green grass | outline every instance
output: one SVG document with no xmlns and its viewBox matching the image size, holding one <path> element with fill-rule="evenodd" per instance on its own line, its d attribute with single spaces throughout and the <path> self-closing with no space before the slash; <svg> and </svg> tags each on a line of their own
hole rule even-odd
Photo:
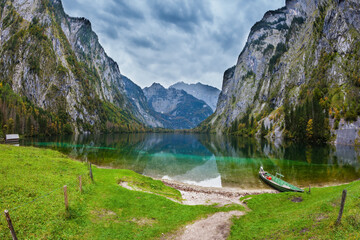
<svg viewBox="0 0 360 240">
<path fill-rule="evenodd" d="M 255 196 L 251 196 L 251 199 L 245 200 L 248 206 L 252 211 L 238 220 L 235 220 L 231 232 L 230 239 L 360 239 L 360 182 L 358 181 L 347 185 L 324 188 L 315 188 L 311 189 L 311 194 L 305 193 L 296 193 L 264 194 Z M 335 227 L 335 223 L 339 211 L 341 196 L 344 188 L 348 191 L 341 225 Z M 296 202 L 290 201 L 296 197 L 300 197 L 304 200 L 301 202 Z"/>
<path fill-rule="evenodd" d="M 167 186 L 162 183 L 162 181 L 158 180 L 153 180 L 152 178 L 143 176 L 144 175 L 135 175 L 131 172 L 127 173 L 129 174 L 122 174 L 124 175 L 117 180 L 117 181 L 120 185 L 121 182 L 126 182 L 130 185 L 129 186 L 144 192 L 149 192 L 172 199 L 178 201 L 182 202 L 182 198 L 181 193 L 177 190 L 173 188 Z"/>
<path fill-rule="evenodd" d="M 88 177 L 88 167 L 83 163 L 75 161 L 56 151 L 26 147 L 15 147 L 0 145 L 0 210 L 9 209 L 14 226 L 19 239 L 155 239 L 205 215 L 219 211 L 242 210 L 240 206 L 231 206 L 220 208 L 213 206 L 185 206 L 169 200 L 165 197 L 181 200 L 179 191 L 166 186 L 160 181 L 156 181 L 128 170 L 93 168 L 94 184 Z M 230 239 L 360 239 L 360 181 L 345 185 L 325 188 L 313 188 L 311 194 L 299 193 L 264 194 L 244 198 L 251 211 L 239 219 L 235 219 L 231 230 Z M 348 194 L 341 226 L 335 226 L 343 188 L 348 190 Z M 4 215 L 0 215 L 0 239 L 11 239 Z M 128 190 L 119 186 L 120 181 L 127 181 L 130 185 L 155 194 Z M 67 213 L 64 207 L 63 188 L 66 183 L 68 187 L 70 208 Z M 78 192 L 78 175 L 83 175 L 83 193 Z M 295 197 L 302 197 L 302 202 L 290 201 Z"/>
<path fill-rule="evenodd" d="M 93 168 L 94 184 L 89 178 L 87 165 L 70 159 L 57 151 L 25 147 L 16 147 L 0 145 L 0 210 L 8 209 L 19 239 L 152 239 L 161 237 L 163 233 L 173 231 L 186 224 L 208 214 L 220 211 L 241 210 L 240 206 L 232 206 L 221 208 L 213 206 L 185 206 L 169 200 L 162 196 L 180 199 L 180 195 L 178 191 L 163 185 L 160 181 L 156 181 L 127 170 Z M 0 239 L 12 239 L 4 217 L 0 215 Z M 158 195 L 128 190 L 119 186 L 118 182 L 128 180 L 133 185 Z M 63 185 L 68 185 L 68 191 L 70 208 L 67 213 L 64 208 Z M 83 193 L 78 192 L 78 175 L 83 175 Z"/>
</svg>

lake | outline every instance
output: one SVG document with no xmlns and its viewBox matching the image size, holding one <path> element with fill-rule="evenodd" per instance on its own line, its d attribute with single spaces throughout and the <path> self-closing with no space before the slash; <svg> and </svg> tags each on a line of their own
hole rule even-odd
<svg viewBox="0 0 360 240">
<path fill-rule="evenodd" d="M 295 144 L 271 143 L 264 141 L 227 136 L 199 134 L 148 133 L 141 134 L 84 135 L 59 137 L 29 138 L 21 141 L 21 145 L 55 149 L 73 158 L 90 162 L 97 165 L 115 168 L 129 169 L 144 175 L 159 179 L 163 178 L 206 187 L 227 187 L 243 189 L 269 189 L 259 178 L 258 173 L 260 166 L 274 174 L 278 172 L 285 176 L 284 180 L 301 187 L 334 185 L 353 181 L 360 178 L 360 151 L 352 146 L 310 146 Z"/>
</svg>

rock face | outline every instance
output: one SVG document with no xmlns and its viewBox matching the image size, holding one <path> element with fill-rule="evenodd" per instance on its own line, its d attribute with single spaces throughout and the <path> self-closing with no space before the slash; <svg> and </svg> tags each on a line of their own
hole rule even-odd
<svg viewBox="0 0 360 240">
<path fill-rule="evenodd" d="M 200 82 L 195 84 L 187 84 L 183 82 L 179 82 L 169 87 L 174 88 L 180 90 L 184 90 L 184 91 L 198 99 L 202 100 L 208 104 L 214 112 L 216 108 L 220 92 L 220 90 L 214 87 L 207 85 L 201 84 Z"/>
<path fill-rule="evenodd" d="M 163 86 L 157 83 L 155 83 L 151 86 L 143 89 L 144 93 L 146 97 L 150 108 L 157 112 L 157 118 L 161 121 L 165 128 L 176 129 L 187 129 L 195 127 L 201 122 L 205 119 L 212 114 L 211 108 L 203 101 L 196 98 L 182 90 L 178 90 L 174 88 L 165 89 Z"/>
<path fill-rule="evenodd" d="M 141 89 L 121 74 L 118 65 L 105 52 L 99 43 L 97 35 L 92 31 L 90 22 L 84 18 L 71 18 L 64 11 L 60 0 L 18 0 L 14 1 L 1 1 L 0 73 L 1 79 L 10 86 L 15 93 L 26 98 L 35 105 L 53 114 L 65 113 L 65 118 L 60 120 L 70 123 L 75 132 L 83 132 L 88 130 L 101 131 L 108 127 L 120 128 L 124 127 L 128 129 L 141 127 L 143 123 L 150 126 L 162 126 L 150 113 Z"/>
<path fill-rule="evenodd" d="M 163 128 L 164 126 L 157 118 L 157 114 L 153 109 L 149 107 L 147 100 L 142 89 L 134 83 L 129 79 L 123 75 L 122 74 L 122 78 L 124 82 L 126 96 L 128 97 L 130 102 L 133 106 L 133 110 L 135 117 L 145 123 L 153 127 L 158 127 Z"/>
<path fill-rule="evenodd" d="M 360 113 L 356 107 L 360 100 L 359 96 L 360 76 L 359 72 L 360 46 L 360 2 L 355 0 L 340 1 L 294 0 L 286 0 L 286 6 L 275 11 L 268 11 L 261 20 L 252 27 L 246 44 L 238 59 L 236 66 L 229 69 L 224 73 L 223 85 L 215 113 L 205 122 L 213 131 L 224 132 L 237 119 L 241 119 L 247 111 L 258 120 L 266 118 L 274 125 L 274 129 L 283 129 L 284 115 L 276 120 L 271 117 L 274 112 L 281 112 L 285 99 L 294 106 L 303 102 L 310 95 L 316 86 L 324 92 L 323 100 L 329 103 L 329 108 L 333 111 L 339 110 L 343 117 L 350 111 Z"/>
<path fill-rule="evenodd" d="M 357 121 L 349 123 L 345 122 L 344 120 L 340 121 L 339 126 L 337 130 L 335 130 L 336 135 L 336 139 L 334 143 L 336 144 L 355 145 L 353 144 L 359 145 L 360 143 L 360 118 L 358 118 Z"/>
</svg>

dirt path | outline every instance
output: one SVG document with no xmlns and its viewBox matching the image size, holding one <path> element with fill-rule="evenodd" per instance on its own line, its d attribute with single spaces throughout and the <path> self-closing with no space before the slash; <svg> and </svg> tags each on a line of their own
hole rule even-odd
<svg viewBox="0 0 360 240">
<path fill-rule="evenodd" d="M 224 240 L 228 238 L 230 230 L 232 223 L 231 219 L 234 217 L 239 217 L 245 214 L 245 212 L 237 211 L 232 211 L 228 212 L 219 212 L 212 215 L 204 219 L 199 220 L 193 223 L 182 228 L 173 234 L 169 235 L 166 235 L 161 238 L 163 240 L 171 239 L 172 240 Z"/>
</svg>

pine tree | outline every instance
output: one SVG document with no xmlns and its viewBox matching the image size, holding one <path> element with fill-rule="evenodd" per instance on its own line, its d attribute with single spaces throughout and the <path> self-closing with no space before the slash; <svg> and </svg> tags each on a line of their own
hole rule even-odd
<svg viewBox="0 0 360 240">
<path fill-rule="evenodd" d="M 15 132 L 18 133 L 19 133 L 21 128 L 20 123 L 20 118 L 18 114 L 16 114 L 15 125 Z"/>
<path fill-rule="evenodd" d="M 32 126 L 31 119 L 32 118 L 28 117 L 26 125 L 26 134 L 30 136 L 32 136 L 31 131 L 32 133 L 31 129 L 32 131 Z"/>
<path fill-rule="evenodd" d="M 265 137 L 267 134 L 267 130 L 265 128 L 264 121 L 262 121 L 260 132 L 261 137 Z"/>
</svg>

